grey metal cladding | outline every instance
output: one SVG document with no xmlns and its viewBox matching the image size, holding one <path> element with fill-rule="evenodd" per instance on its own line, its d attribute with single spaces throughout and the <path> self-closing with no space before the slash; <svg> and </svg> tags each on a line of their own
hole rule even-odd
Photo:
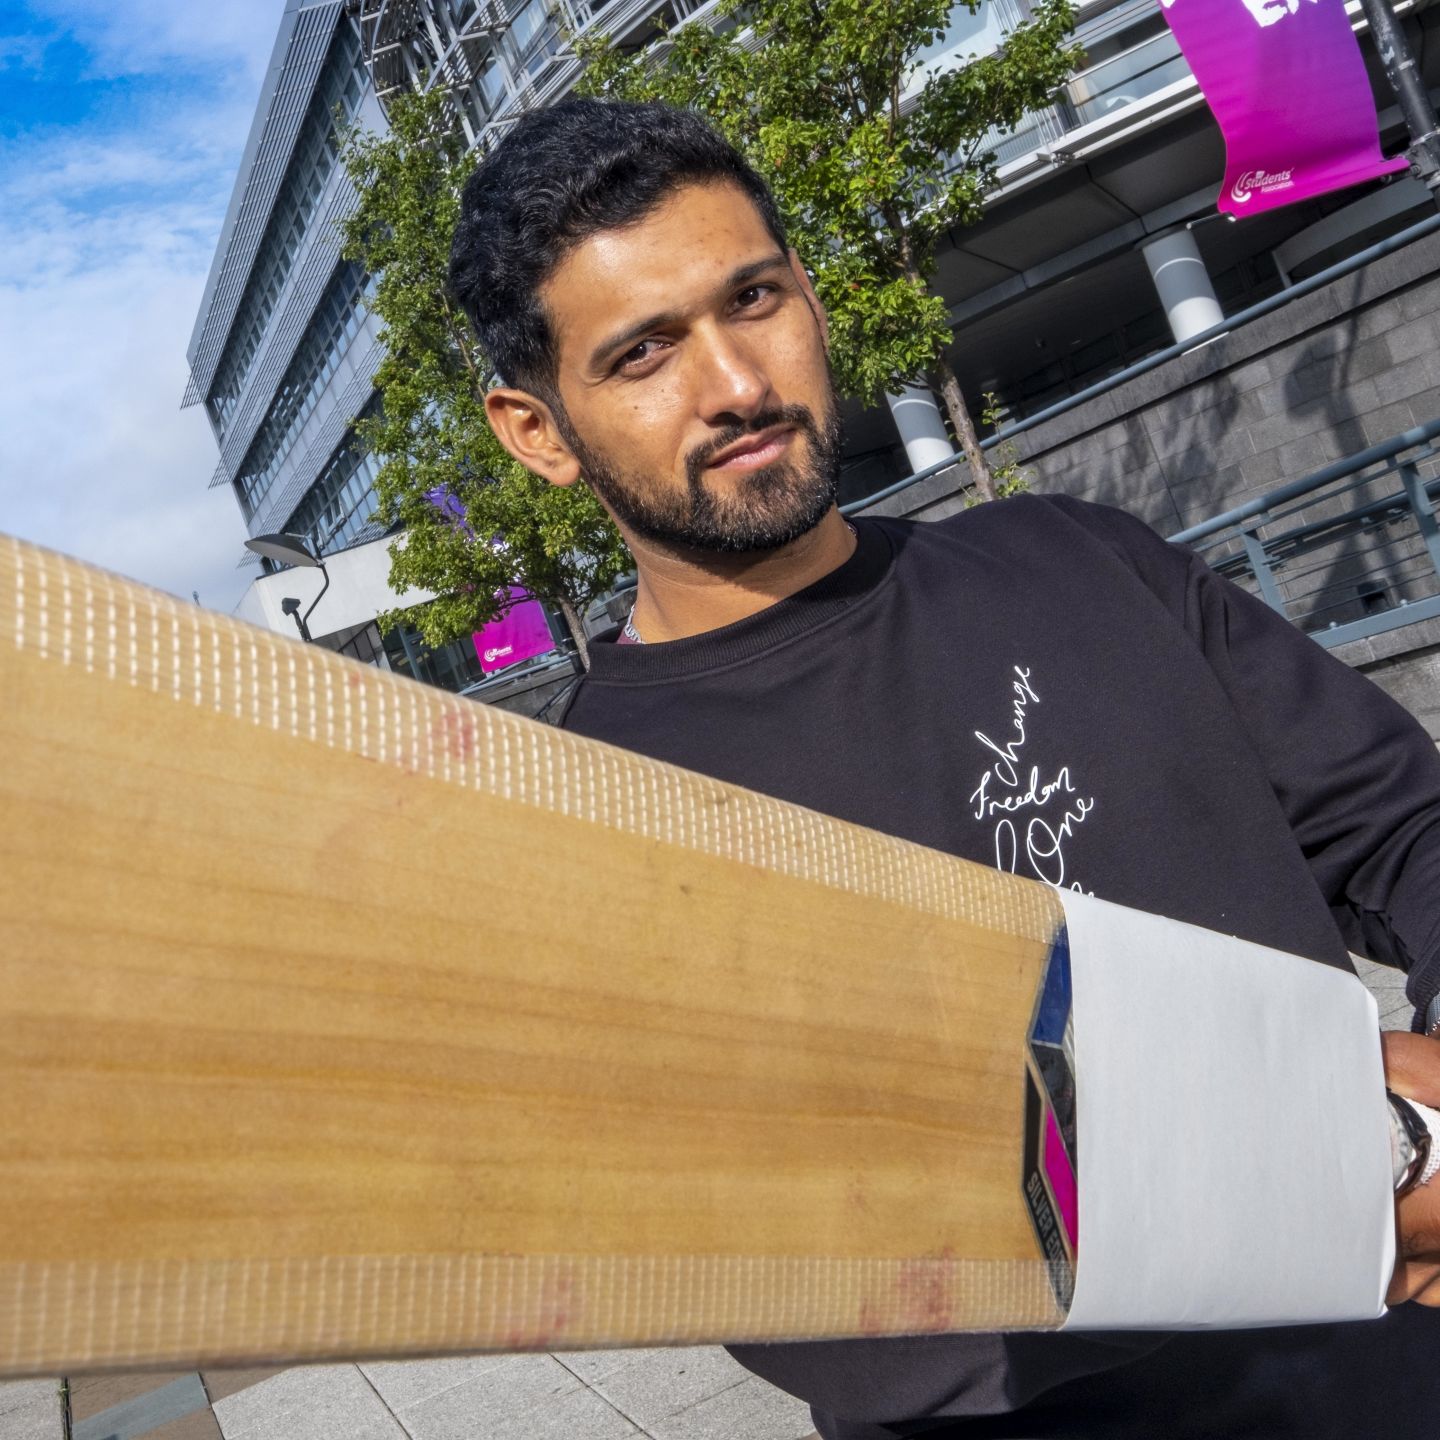
<svg viewBox="0 0 1440 1440">
<path fill-rule="evenodd" d="M 355 415 L 362 409 L 374 391 L 373 375 L 384 354 L 383 346 L 374 337 L 374 320 L 371 316 L 346 353 L 356 355 L 355 371 L 329 404 L 320 427 L 300 454 L 293 450 L 287 464 L 289 475 L 275 484 L 252 518 L 249 528 L 251 534 L 269 533 L 279 529 L 289 520 L 345 436 Z"/>
<path fill-rule="evenodd" d="M 252 131 L 236 182 L 237 207 L 233 201 L 217 250 L 218 268 L 213 270 L 188 354 L 194 383 L 201 395 L 208 394 L 252 268 L 318 76 L 343 9 L 343 0 L 327 0 L 321 4 L 299 10 L 286 52 L 280 78 L 260 132 Z"/>
<path fill-rule="evenodd" d="M 358 195 L 343 167 L 336 166 L 327 183 L 327 193 L 306 231 L 303 251 L 287 278 L 277 311 L 266 328 L 261 348 L 245 384 L 244 397 L 219 448 L 223 464 L 235 476 L 275 396 L 277 388 L 312 319 L 317 304 L 340 259 L 335 225 L 358 205 Z"/>
<path fill-rule="evenodd" d="M 273 105 L 279 78 L 283 76 L 299 10 L 299 0 L 287 0 L 262 82 L 262 88 L 250 126 L 211 263 L 186 352 L 187 358 L 193 365 L 200 344 L 210 323 L 210 314 L 219 283 L 226 272 L 228 251 L 238 222 L 248 197 L 250 175 L 256 164 Z"/>
</svg>

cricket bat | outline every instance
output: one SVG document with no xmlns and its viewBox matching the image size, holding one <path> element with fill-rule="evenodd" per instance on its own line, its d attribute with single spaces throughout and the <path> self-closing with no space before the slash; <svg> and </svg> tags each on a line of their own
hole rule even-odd
<svg viewBox="0 0 1440 1440">
<path fill-rule="evenodd" d="M 0 1374 L 448 1353 L 1060 1326 L 1072 1300 L 1078 1241 L 1074 1062 L 1065 908 L 1050 889 L 468 701 L 211 613 L 51 553 L 0 536 Z"/>
</svg>

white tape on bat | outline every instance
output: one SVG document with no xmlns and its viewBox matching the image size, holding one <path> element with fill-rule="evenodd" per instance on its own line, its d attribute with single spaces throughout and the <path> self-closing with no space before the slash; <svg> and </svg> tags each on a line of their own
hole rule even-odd
<svg viewBox="0 0 1440 1440">
<path fill-rule="evenodd" d="M 1283 953 L 1064 891 L 1071 954 L 1078 1123 L 1078 1264 L 1067 1329 L 1238 1327 L 1369 1318 L 1380 1314 L 1395 1259 L 1388 1118 L 1375 1001 L 1352 975 Z"/>
</svg>

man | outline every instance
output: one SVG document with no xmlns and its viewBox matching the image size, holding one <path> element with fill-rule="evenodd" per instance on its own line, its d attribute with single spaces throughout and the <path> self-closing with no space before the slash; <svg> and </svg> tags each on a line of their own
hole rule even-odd
<svg viewBox="0 0 1440 1440">
<path fill-rule="evenodd" d="M 452 257 L 452 283 L 501 377 L 486 402 L 497 435 L 525 466 L 556 484 L 590 484 L 630 542 L 640 581 L 625 644 L 598 645 L 564 723 L 578 731 L 979 861 L 1346 966 L 1346 941 L 1410 970 L 1410 996 L 1422 1005 L 1440 985 L 1440 764 L 1433 745 L 1397 707 L 1267 610 L 1121 513 L 1058 498 L 1011 499 L 935 525 L 841 518 L 834 504 L 840 434 L 826 360 L 825 319 L 763 183 L 696 118 L 663 109 L 574 101 L 526 116 L 469 181 Z M 903 1436 L 1431 1436 L 1440 1420 L 1440 1316 L 1418 1304 L 1399 1304 L 1383 1322 L 1235 1334 L 1020 1335 L 734 1347 L 743 1364 L 809 1402 L 826 1440 Z M 1440 1182 L 1401 1201 L 1401 1234 L 1411 1257 L 1398 1268 L 1391 1297 L 1440 1304 Z M 1440 1041 L 1400 1035 L 1390 1052 L 1391 1083 L 1422 1100 L 1440 1101 Z"/>
</svg>

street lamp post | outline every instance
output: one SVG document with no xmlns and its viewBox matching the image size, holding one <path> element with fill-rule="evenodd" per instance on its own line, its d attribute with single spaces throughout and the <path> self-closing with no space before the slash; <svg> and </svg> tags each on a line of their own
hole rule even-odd
<svg viewBox="0 0 1440 1440">
<path fill-rule="evenodd" d="M 303 537 L 284 533 L 278 533 L 253 537 L 244 542 L 247 549 L 261 556 L 283 564 L 320 569 L 325 580 L 322 588 L 303 615 L 300 612 L 300 601 L 292 596 L 283 598 L 281 604 L 282 611 L 294 619 L 302 640 L 307 643 L 312 641 L 308 620 L 331 583 L 322 559 L 311 551 Z"/>
<path fill-rule="evenodd" d="M 1411 142 L 1408 152 L 1413 171 L 1430 190 L 1433 199 L 1440 207 L 1440 124 L 1418 65 L 1388 0 L 1360 0 L 1360 6 L 1367 19 L 1377 51 L 1409 132 Z"/>
</svg>

